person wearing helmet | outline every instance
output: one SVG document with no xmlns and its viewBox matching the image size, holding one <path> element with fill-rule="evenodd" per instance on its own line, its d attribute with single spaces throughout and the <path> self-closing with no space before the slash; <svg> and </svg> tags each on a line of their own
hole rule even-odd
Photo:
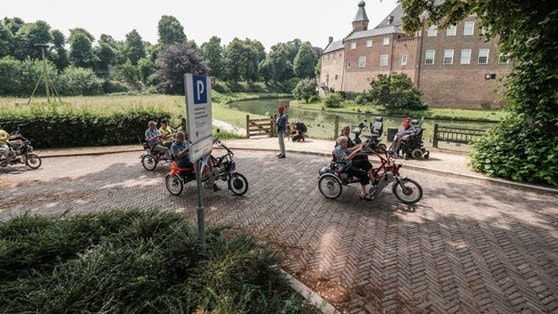
<svg viewBox="0 0 558 314">
<path fill-rule="evenodd" d="M 276 120 L 272 119 L 272 123 L 276 125 L 277 129 L 278 140 L 279 144 L 280 152 L 276 157 L 281 159 L 286 157 L 284 139 L 286 132 L 287 122 L 287 118 L 285 114 L 285 107 L 282 103 L 278 108 L 278 113 Z"/>
<path fill-rule="evenodd" d="M 10 149 L 8 145 L 9 143 L 9 134 L 4 130 L 0 128 L 0 162 L 5 163 L 1 160 L 6 159 L 8 159 L 10 153 Z"/>
</svg>

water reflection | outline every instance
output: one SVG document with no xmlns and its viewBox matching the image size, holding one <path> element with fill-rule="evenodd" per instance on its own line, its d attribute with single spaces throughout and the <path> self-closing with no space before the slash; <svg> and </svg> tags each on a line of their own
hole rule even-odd
<svg viewBox="0 0 558 314">
<path fill-rule="evenodd" d="M 335 117 L 339 115 L 340 127 L 347 125 L 354 126 L 365 120 L 372 122 L 377 115 L 361 113 L 349 114 L 351 113 L 334 113 L 315 110 L 309 110 L 290 107 L 287 113 L 289 118 L 289 122 L 295 122 L 302 121 L 308 126 L 308 135 L 315 138 L 330 139 L 334 139 L 334 129 Z M 249 113 L 269 116 L 275 114 L 278 104 L 283 100 L 273 99 L 265 99 L 263 100 L 257 100 L 243 101 L 230 104 L 230 106 Z M 450 126 L 457 126 L 486 129 L 494 124 L 487 122 L 468 122 L 437 119 L 425 119 L 422 124 L 425 129 L 424 138 L 427 142 L 432 138 L 434 123 Z M 399 127 L 402 121 L 402 117 L 383 116 L 384 122 L 384 140 L 387 128 L 394 127 Z M 411 117 L 420 120 L 422 117 Z"/>
</svg>

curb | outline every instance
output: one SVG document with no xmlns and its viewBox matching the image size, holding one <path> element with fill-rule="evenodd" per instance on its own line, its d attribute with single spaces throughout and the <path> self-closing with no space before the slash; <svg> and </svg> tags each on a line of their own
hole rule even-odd
<svg viewBox="0 0 558 314">
<path fill-rule="evenodd" d="M 325 314 L 334 314 L 341 313 L 319 295 L 308 287 L 298 280 L 293 276 L 281 269 L 280 270 L 287 278 L 289 285 L 304 298 L 313 306 Z"/>
<path fill-rule="evenodd" d="M 403 165 L 404 168 L 407 168 L 412 170 L 421 171 L 434 173 L 439 175 L 455 177 L 487 182 L 491 184 L 525 190 L 538 193 L 554 195 L 558 195 L 558 189 L 514 182 L 495 178 L 465 174 L 451 171 L 445 171 L 424 167 L 412 165 Z M 74 153 L 60 154 L 56 154 L 41 156 L 41 158 L 70 157 L 77 156 L 94 156 L 130 152 L 140 152 L 144 150 L 139 148 L 138 149 L 114 151 Z M 278 149 L 261 148 L 256 148 L 236 147 L 231 145 L 228 147 L 235 150 L 248 151 L 276 152 Z M 330 154 L 306 151 L 291 151 L 287 150 L 287 152 L 308 155 L 330 157 Z"/>
</svg>

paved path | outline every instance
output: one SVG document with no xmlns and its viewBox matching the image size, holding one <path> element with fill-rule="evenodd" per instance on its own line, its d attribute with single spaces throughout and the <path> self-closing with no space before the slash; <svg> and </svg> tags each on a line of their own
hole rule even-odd
<svg viewBox="0 0 558 314">
<path fill-rule="evenodd" d="M 441 313 L 475 313 L 558 312 L 558 206 L 556 197 L 504 188 L 482 182 L 403 169 L 404 174 L 419 181 L 424 188 L 425 198 L 415 207 L 401 205 L 389 191 L 384 191 L 375 202 L 359 201 L 357 186 L 348 186 L 338 200 L 328 200 L 321 196 L 316 187 L 317 171 L 327 161 L 326 157 L 292 153 L 286 159 L 276 160 L 271 152 L 236 151 L 239 170 L 249 179 L 250 189 L 244 197 L 236 197 L 227 191 L 204 193 L 208 224 L 234 224 L 274 243 L 285 258 L 282 266 L 342 310 L 351 313 L 375 312 L 408 313 L 426 312 Z M 30 171 L 23 167 L 0 169 L 0 220 L 26 213 L 46 215 L 66 215 L 104 211 L 115 208 L 164 209 L 180 212 L 195 222 L 196 203 L 194 183 L 190 183 L 180 197 L 171 197 L 164 187 L 163 177 L 169 167 L 161 166 L 154 172 L 145 172 L 139 162 L 138 151 L 98 156 L 47 158 L 39 170 Z"/>
</svg>

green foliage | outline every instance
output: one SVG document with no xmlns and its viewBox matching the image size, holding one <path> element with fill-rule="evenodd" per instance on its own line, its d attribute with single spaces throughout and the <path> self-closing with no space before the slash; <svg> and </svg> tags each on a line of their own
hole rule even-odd
<svg viewBox="0 0 558 314">
<path fill-rule="evenodd" d="M 178 214 L 152 212 L 112 212 L 61 219 L 23 216 L 0 224 L 0 312 L 38 312 L 45 313 L 68 312 L 141 313 L 147 312 L 168 313 L 309 313 L 313 310 L 291 291 L 282 275 L 274 265 L 278 262 L 270 248 L 248 235 L 221 227 L 207 230 L 207 254 L 200 255 L 196 230 Z"/>
<path fill-rule="evenodd" d="M 137 65 L 138 60 L 146 57 L 145 47 L 141 37 L 139 33 L 134 29 L 130 33 L 126 34 L 125 46 L 124 51 L 126 57 L 130 60 L 133 65 Z"/>
<path fill-rule="evenodd" d="M 259 41 L 247 39 L 242 40 L 235 38 L 227 45 L 223 52 L 225 63 L 227 69 L 226 78 L 235 81 L 244 80 L 253 82 L 258 80 L 259 76 L 259 65 L 261 60 L 265 59 L 265 50 L 263 46 Z"/>
<path fill-rule="evenodd" d="M 34 45 L 39 44 L 50 44 L 53 40 L 50 30 L 50 26 L 44 21 L 36 21 L 38 22 L 25 24 L 19 29 L 15 35 L 15 49 L 13 54 L 18 60 L 23 60 L 29 57 L 35 59 L 42 58 L 42 50 Z"/>
<path fill-rule="evenodd" d="M 30 96 L 35 86 L 41 77 L 43 70 L 43 65 L 42 61 L 28 58 L 23 61 L 20 61 L 8 56 L 0 59 L 0 95 L 15 95 L 25 97 Z M 47 71 L 51 78 L 55 77 L 56 69 L 52 63 L 48 62 L 47 65 Z M 37 88 L 37 95 L 44 95 L 45 91 L 44 88 Z"/>
<path fill-rule="evenodd" d="M 304 99 L 307 104 L 309 101 L 312 97 L 317 95 L 317 84 L 315 80 L 313 79 L 303 79 L 298 82 L 298 83 L 295 88 L 292 92 L 293 96 L 297 99 Z"/>
<path fill-rule="evenodd" d="M 116 80 L 124 81 L 132 83 L 138 82 L 140 78 L 140 74 L 139 70 L 137 66 L 132 64 L 131 60 L 127 60 L 126 63 L 119 65 L 115 66 L 113 72 L 113 78 Z"/>
<path fill-rule="evenodd" d="M 371 82 L 370 98 L 375 102 L 385 107 L 388 111 L 399 110 L 423 110 L 428 108 L 422 99 L 422 94 L 413 84 L 410 78 L 405 73 L 392 73 L 391 75 L 379 74 L 377 79 Z"/>
<path fill-rule="evenodd" d="M 100 60 L 94 53 L 92 46 L 92 36 L 88 33 L 79 29 L 74 29 L 69 38 L 70 45 L 70 49 L 69 58 L 72 65 L 79 67 L 87 67 L 91 68 Z"/>
<path fill-rule="evenodd" d="M 313 48 L 309 42 L 307 42 L 301 45 L 295 58 L 293 62 L 294 70 L 296 74 L 299 78 L 311 78 L 315 77 L 315 67 L 318 61 L 318 58 Z"/>
<path fill-rule="evenodd" d="M 65 95 L 98 95 L 102 93 L 102 80 L 98 78 L 92 70 L 87 68 L 81 68 L 70 66 L 65 69 L 58 77 L 56 81 L 56 87 L 60 94 Z"/>
<path fill-rule="evenodd" d="M 187 42 L 187 38 L 184 32 L 184 29 L 180 22 L 173 16 L 167 15 L 163 15 L 159 21 L 158 26 L 159 44 L 163 47 L 173 44 L 183 44 Z"/>
<path fill-rule="evenodd" d="M 212 36 L 208 42 L 202 44 L 201 49 L 202 56 L 208 61 L 209 66 L 211 70 L 210 74 L 216 78 L 221 79 L 225 77 L 224 63 L 223 56 L 223 49 L 221 45 L 221 39 L 216 36 Z"/>
<path fill-rule="evenodd" d="M 23 135 L 33 140 L 33 146 L 38 148 L 57 147 L 96 146 L 131 144 L 138 142 L 138 135 L 141 139 L 147 127 L 148 121 L 153 120 L 157 121 L 164 117 L 171 117 L 170 112 L 151 108 L 143 108 L 139 107 L 103 114 L 84 109 L 80 110 L 64 105 L 31 104 L 27 111 L 21 111 L 13 112 L 8 110 L 0 111 L 0 125 L 7 130 L 16 130 L 19 126 Z"/>
<path fill-rule="evenodd" d="M 343 96 L 339 93 L 334 93 L 336 92 L 328 94 L 325 98 L 324 103 L 327 108 L 340 108 L 342 105 L 344 101 L 344 100 Z"/>
<path fill-rule="evenodd" d="M 485 173 L 491 176 L 496 176 L 516 181 L 542 183 L 558 186 L 558 147 L 555 143 L 556 138 L 547 134 L 532 131 L 525 123 L 525 117 L 510 115 L 499 124 L 488 131 L 486 135 L 474 143 L 475 150 L 471 155 L 471 164 L 474 169 Z M 554 142 L 550 146 L 548 142 Z"/>
</svg>

